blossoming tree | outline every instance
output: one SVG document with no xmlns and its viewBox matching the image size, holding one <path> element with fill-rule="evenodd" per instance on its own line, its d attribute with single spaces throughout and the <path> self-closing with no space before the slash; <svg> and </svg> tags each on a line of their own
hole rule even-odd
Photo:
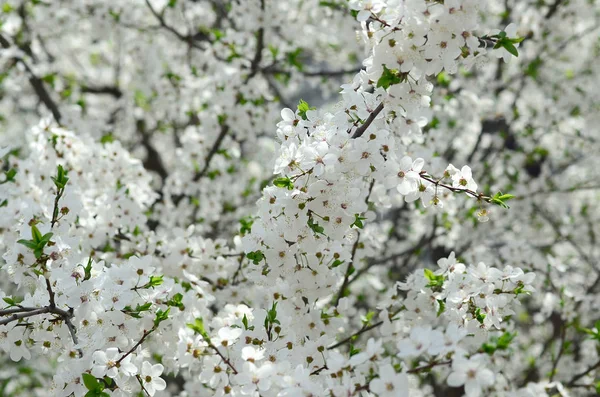
<svg viewBox="0 0 600 397">
<path fill-rule="evenodd" d="M 3 0 L 0 16 L 0 164 L 3 174 L 0 181 L 0 396 L 511 396 L 592 395 L 600 392 L 600 254 L 596 242 L 598 227 L 600 75 L 595 67 L 600 56 L 600 7 L 595 0 L 494 1 L 470 0 L 183 0 L 85 1 Z"/>
</svg>

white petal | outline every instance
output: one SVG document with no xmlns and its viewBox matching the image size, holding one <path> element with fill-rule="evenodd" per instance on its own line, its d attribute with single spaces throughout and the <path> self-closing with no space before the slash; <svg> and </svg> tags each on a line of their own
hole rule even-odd
<svg viewBox="0 0 600 397">
<path fill-rule="evenodd" d="M 465 382 L 466 378 L 466 374 L 463 372 L 453 372 L 448 376 L 447 380 L 447 384 L 452 387 L 457 387 L 462 386 Z"/>
</svg>

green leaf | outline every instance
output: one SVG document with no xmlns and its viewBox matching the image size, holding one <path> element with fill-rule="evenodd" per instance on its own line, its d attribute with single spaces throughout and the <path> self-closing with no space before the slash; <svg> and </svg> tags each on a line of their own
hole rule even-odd
<svg viewBox="0 0 600 397">
<path fill-rule="evenodd" d="M 407 74 L 401 73 L 395 69 L 388 69 L 384 64 L 383 66 L 384 70 L 383 73 L 377 82 L 377 87 L 382 87 L 386 89 L 393 85 L 398 84 L 405 81 Z"/>
<path fill-rule="evenodd" d="M 368 326 L 371 322 L 375 314 L 375 312 L 374 311 L 370 311 L 362 318 L 362 322 L 363 326 Z"/>
<path fill-rule="evenodd" d="M 485 317 L 486 319 L 486 314 L 481 313 L 481 309 L 479 308 L 478 307 L 475 311 L 475 317 L 479 323 L 483 324 Z"/>
<path fill-rule="evenodd" d="M 491 198 L 491 202 L 494 204 L 498 205 L 506 209 L 511 208 L 504 202 L 514 198 L 515 198 L 515 196 L 511 194 L 503 194 L 502 192 L 498 192 Z"/>
<path fill-rule="evenodd" d="M 518 57 L 518 51 L 514 44 L 522 41 L 522 39 L 516 38 L 511 39 L 506 37 L 506 33 L 505 32 L 501 32 L 498 37 L 500 37 L 496 43 L 493 48 L 495 49 L 502 48 L 500 47 L 505 48 L 508 52 L 516 57 Z"/>
<path fill-rule="evenodd" d="M 346 261 L 342 261 L 338 259 L 336 259 L 332 264 L 330 267 L 331 268 L 335 268 L 343 264 Z"/>
<path fill-rule="evenodd" d="M 324 230 L 324 228 L 317 223 L 315 223 L 312 217 L 309 217 L 307 223 L 308 225 L 314 233 L 319 234 L 325 235 Z"/>
<path fill-rule="evenodd" d="M 50 178 L 54 181 L 56 187 L 59 189 L 64 189 L 64 188 L 67 183 L 69 179 L 67 176 L 67 173 L 62 166 L 63 165 L 58 165 L 57 170 L 57 175 Z"/>
<path fill-rule="evenodd" d="M 84 384 L 87 389 L 91 391 L 102 391 L 103 389 L 102 385 L 98 382 L 97 378 L 92 375 L 87 373 L 83 373 L 82 376 Z"/>
<path fill-rule="evenodd" d="M 160 286 L 163 282 L 163 275 L 157 276 L 153 276 L 155 275 L 151 276 L 150 275 L 150 279 L 148 283 L 147 282 L 148 287 L 153 287 Z"/>
<path fill-rule="evenodd" d="M 277 309 L 276 311 L 277 306 L 277 302 L 273 302 L 271 309 L 270 308 L 267 312 L 267 319 L 270 324 L 280 324 L 280 323 L 277 319 Z"/>
<path fill-rule="evenodd" d="M 508 52 L 516 57 L 518 57 L 518 51 L 517 49 L 512 42 L 508 40 L 504 40 L 502 43 L 502 45 Z"/>
<path fill-rule="evenodd" d="M 45 244 L 43 245 L 45 245 L 49 242 L 53 235 L 53 234 L 54 233 L 50 232 L 42 236 L 42 237 L 40 242 Z"/>
<path fill-rule="evenodd" d="M 154 325 L 155 327 L 159 326 L 160 323 L 168 319 L 169 311 L 170 313 L 170 308 L 166 309 L 168 310 L 163 311 L 159 309 L 156 313 L 156 316 L 154 320 Z"/>
<path fill-rule="evenodd" d="M 300 100 L 298 106 L 297 105 L 298 114 L 303 120 L 307 120 L 307 111 L 312 110 L 316 110 L 316 107 L 310 107 L 308 103 L 301 99 Z"/>
<path fill-rule="evenodd" d="M 437 318 L 438 317 L 445 311 L 445 301 L 443 300 L 438 299 L 437 301 L 439 304 L 439 308 L 436 314 Z"/>
<path fill-rule="evenodd" d="M 264 254 L 259 250 L 255 251 L 246 253 L 246 257 L 250 260 L 256 265 L 258 265 L 264 258 Z"/>
<path fill-rule="evenodd" d="M 114 142 L 114 137 L 111 131 L 110 133 L 105 134 L 101 137 L 100 142 L 103 144 L 110 143 Z"/>
<path fill-rule="evenodd" d="M 32 250 L 37 248 L 37 243 L 36 243 L 32 240 L 27 240 L 21 239 L 16 242 L 23 245 Z"/>
<path fill-rule="evenodd" d="M 278 177 L 280 178 L 276 178 L 273 182 L 274 186 L 276 186 L 282 188 L 287 188 L 288 190 L 292 190 L 294 189 L 294 185 L 290 178 L 286 177 Z"/>
<path fill-rule="evenodd" d="M 295 67 L 300 71 L 304 70 L 303 69 L 303 65 L 299 59 L 301 55 L 302 51 L 302 48 L 297 48 L 296 50 L 292 51 L 286 53 L 286 60 L 288 64 Z"/>
<path fill-rule="evenodd" d="M 239 222 L 241 225 L 240 229 L 240 233 L 243 237 L 246 234 L 251 232 L 251 228 L 253 224 L 253 220 L 252 217 L 246 217 L 241 219 L 240 218 Z"/>
<path fill-rule="evenodd" d="M 516 336 L 516 331 L 515 333 L 505 332 L 498 338 L 497 345 L 498 349 L 500 349 L 504 350 L 508 348 L 510 344 Z"/>
<path fill-rule="evenodd" d="M 435 288 L 439 288 L 443 286 L 445 279 L 444 275 L 437 275 L 432 271 L 429 269 L 425 268 L 424 273 L 425 277 L 429 280 L 429 285 L 428 283 L 427 287 Z"/>
<path fill-rule="evenodd" d="M 87 280 L 89 280 L 91 277 L 92 263 L 92 257 L 90 256 L 87 264 L 84 268 L 84 281 Z"/>
<path fill-rule="evenodd" d="M 43 254 L 43 248 L 37 248 L 33 250 L 34 254 L 34 255 L 36 258 L 37 259 L 41 258 L 41 257 Z"/>
<path fill-rule="evenodd" d="M 1 184 L 2 184 L 15 181 L 15 175 L 17 174 L 17 170 L 13 168 L 12 168 L 7 171 L 4 172 L 5 176 L 5 180 L 1 182 L 0 183 Z"/>
<path fill-rule="evenodd" d="M 167 305 L 170 306 L 178 307 L 181 310 L 185 309 L 182 301 L 184 296 L 180 293 L 176 293 L 171 299 L 166 302 Z"/>
<path fill-rule="evenodd" d="M 39 243 L 42 239 L 43 236 L 42 235 L 38 228 L 34 225 L 31 226 L 31 231 L 32 237 L 34 242 Z"/>
<path fill-rule="evenodd" d="M 355 226 L 358 228 L 363 229 L 364 227 L 364 225 L 362 221 L 367 219 L 365 217 L 361 217 L 359 214 L 355 214 L 355 220 L 351 226 Z"/>
<path fill-rule="evenodd" d="M 196 333 L 200 334 L 208 343 L 210 343 L 210 339 L 208 334 L 205 329 L 204 325 L 203 320 L 200 316 L 199 318 L 196 318 L 194 323 L 193 324 L 189 323 L 188 322 L 187 327 L 191 329 Z"/>
<path fill-rule="evenodd" d="M 6 303 L 10 306 L 15 306 L 16 304 L 16 303 L 13 298 L 7 297 L 2 298 L 5 303 Z"/>
</svg>

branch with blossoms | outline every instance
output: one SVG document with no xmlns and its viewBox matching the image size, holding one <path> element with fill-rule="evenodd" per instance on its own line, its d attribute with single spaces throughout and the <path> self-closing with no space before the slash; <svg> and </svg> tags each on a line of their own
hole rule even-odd
<svg viewBox="0 0 600 397">
<path fill-rule="evenodd" d="M 10 307 L 6 309 L 0 310 L 0 317 L 9 317 L 0 321 L 0 325 L 4 325 L 30 317 L 42 314 L 52 314 L 56 315 L 64 322 L 68 329 L 74 344 L 78 346 L 78 339 L 76 335 L 76 329 L 71 320 L 73 317 L 73 309 L 64 310 L 57 307 L 55 300 L 55 294 L 53 290 L 46 265 L 49 259 L 56 259 L 55 257 L 44 254 L 44 248 L 54 244 L 51 240 L 53 233 L 51 232 L 42 235 L 34 223 L 31 224 L 32 238 L 31 240 L 22 239 L 17 242 L 25 246 L 33 251 L 36 261 L 33 266 L 39 266 L 41 270 L 34 270 L 35 274 L 42 275 L 44 279 L 49 301 L 48 305 L 41 308 L 26 307 L 19 305 L 13 298 L 4 298 L 5 303 L 9 303 Z M 65 187 L 69 179 L 65 170 L 60 164 L 57 168 L 57 175 L 51 177 L 54 183 L 56 190 L 50 225 L 50 229 L 52 230 L 60 218 L 60 214 L 65 215 L 70 211 L 65 207 L 59 209 L 59 202 L 64 193 Z M 84 354 L 78 347 L 78 352 L 80 357 Z"/>
</svg>

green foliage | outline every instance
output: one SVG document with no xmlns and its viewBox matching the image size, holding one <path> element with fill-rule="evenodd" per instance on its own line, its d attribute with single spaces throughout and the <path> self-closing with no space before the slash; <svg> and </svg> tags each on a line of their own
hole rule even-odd
<svg viewBox="0 0 600 397">
<path fill-rule="evenodd" d="M 273 181 L 273 185 L 282 188 L 287 188 L 288 190 L 292 190 L 294 189 L 294 185 L 290 178 L 286 177 L 280 177 L 278 178 L 277 178 Z"/>
<path fill-rule="evenodd" d="M 256 265 L 258 265 L 264 258 L 264 254 L 259 250 L 255 251 L 246 253 L 246 257 L 250 260 Z"/>
<path fill-rule="evenodd" d="M 406 80 L 408 74 L 399 72 L 399 70 L 393 69 L 388 69 L 384 64 L 383 66 L 384 70 L 383 73 L 377 82 L 377 87 L 382 87 L 386 89 L 393 85 L 398 84 Z"/>
<path fill-rule="evenodd" d="M 84 397 L 109 397 L 110 395 L 102 390 L 105 388 L 103 382 L 99 382 L 97 378 L 92 375 L 88 373 L 83 373 L 82 376 L 84 385 L 88 390 Z"/>
<path fill-rule="evenodd" d="M 312 216 L 309 216 L 307 223 L 307 224 L 311 229 L 314 233 L 319 234 L 325 235 L 324 230 L 325 229 L 313 220 Z"/>
<path fill-rule="evenodd" d="M 42 235 L 38 228 L 37 228 L 34 223 L 31 227 L 32 240 L 19 239 L 17 243 L 21 244 L 32 250 L 37 260 L 43 255 L 43 250 L 45 246 L 49 243 L 53 235 L 51 232 L 46 234 Z"/>
<path fill-rule="evenodd" d="M 525 38 L 511 38 L 507 37 L 506 32 L 503 31 L 496 35 L 490 36 L 497 39 L 496 43 L 493 48 L 496 49 L 500 48 L 504 48 L 511 54 L 516 57 L 518 57 L 518 51 L 514 44 L 522 42 Z"/>
<path fill-rule="evenodd" d="M 167 320 L 170 310 L 170 308 L 168 308 L 168 309 L 164 311 L 160 309 L 156 312 L 156 316 L 154 320 L 154 327 L 158 327 L 162 322 Z"/>
<path fill-rule="evenodd" d="M 10 182 L 15 182 L 15 176 L 17 172 L 17 170 L 13 168 L 10 169 L 4 172 L 5 176 L 5 180 L 1 182 L 0 183 L 1 184 L 7 183 Z"/>
<path fill-rule="evenodd" d="M 298 106 L 297 105 L 298 114 L 303 120 L 307 120 L 307 111 L 312 110 L 316 110 L 316 107 L 310 107 L 308 103 L 304 100 L 300 99 Z"/>
<path fill-rule="evenodd" d="M 249 326 L 248 324 L 248 320 L 246 314 L 244 314 L 242 321 L 242 323 L 244 327 L 245 330 L 250 330 L 252 331 L 256 328 L 253 326 Z"/>
<path fill-rule="evenodd" d="M 474 314 L 474 316 L 478 322 L 480 322 L 482 325 L 486 317 L 486 314 L 481 313 L 481 309 L 480 308 L 476 308 Z"/>
<path fill-rule="evenodd" d="M 364 225 L 362 221 L 367 219 L 365 217 L 361 217 L 359 214 L 355 214 L 355 220 L 351 226 L 354 226 L 360 229 L 364 229 Z"/>
<path fill-rule="evenodd" d="M 204 325 L 203 320 L 200 316 L 199 318 L 196 318 L 194 323 L 193 324 L 189 323 L 188 322 L 187 327 L 191 329 L 196 333 L 200 335 L 209 343 L 211 343 L 210 338 L 206 330 Z"/>
<path fill-rule="evenodd" d="M 141 313 L 145 311 L 149 311 L 152 305 L 152 302 L 148 302 L 142 305 L 138 304 L 135 309 L 131 308 L 131 306 L 126 306 L 123 310 L 124 313 L 131 316 L 135 318 L 142 318 Z"/>
<path fill-rule="evenodd" d="M 426 278 L 427 278 L 429 282 L 426 287 L 430 287 L 433 289 L 441 289 L 445 280 L 445 279 L 444 275 L 437 275 L 432 271 L 429 269 L 425 268 L 424 270 L 424 274 Z"/>
<path fill-rule="evenodd" d="M 295 67 L 298 71 L 302 71 L 303 69 L 303 65 L 300 60 L 300 59 L 302 52 L 302 48 L 297 48 L 296 50 L 292 51 L 286 53 L 286 60 L 288 64 Z"/>
<path fill-rule="evenodd" d="M 502 192 L 498 192 L 492 197 L 491 198 L 491 203 L 495 204 L 502 207 L 506 209 L 510 208 L 505 202 L 514 198 L 515 198 L 515 196 L 511 194 L 503 194 Z"/>
<path fill-rule="evenodd" d="M 69 179 L 67 176 L 67 173 L 62 166 L 63 165 L 58 165 L 57 170 L 57 175 L 50 178 L 54 181 L 56 187 L 59 189 L 64 189 Z"/>
<path fill-rule="evenodd" d="M 248 216 L 243 218 L 239 220 L 240 226 L 241 224 L 240 231 L 240 235 L 244 236 L 246 234 L 251 232 L 251 228 L 253 224 L 253 220 L 252 217 Z"/>
<path fill-rule="evenodd" d="M 502 334 L 501 336 L 497 337 L 492 337 L 490 341 L 482 345 L 481 349 L 486 353 L 492 355 L 498 350 L 506 350 L 517 335 L 516 332 L 512 333 L 507 331 Z"/>
</svg>

